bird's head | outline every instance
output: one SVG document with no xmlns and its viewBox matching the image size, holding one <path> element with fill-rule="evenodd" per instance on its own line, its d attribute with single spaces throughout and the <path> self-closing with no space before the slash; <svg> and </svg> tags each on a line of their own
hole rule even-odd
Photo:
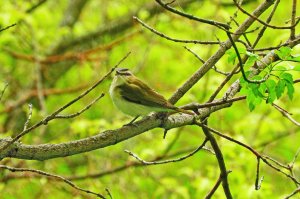
<svg viewBox="0 0 300 199">
<path fill-rule="evenodd" d="M 121 85 L 120 84 L 128 82 L 129 80 L 135 77 L 129 69 L 125 68 L 116 68 L 116 71 L 114 81 L 115 81 L 117 85 Z"/>
<path fill-rule="evenodd" d="M 117 68 L 116 71 L 116 76 L 133 76 L 132 72 L 128 69 L 126 68 Z"/>
</svg>

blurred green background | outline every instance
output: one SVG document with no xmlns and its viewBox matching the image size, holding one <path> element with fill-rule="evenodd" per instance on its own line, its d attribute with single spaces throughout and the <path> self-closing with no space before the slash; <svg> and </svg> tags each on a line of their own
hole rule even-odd
<svg viewBox="0 0 300 199">
<path fill-rule="evenodd" d="M 155 35 L 133 20 L 132 16 L 137 16 L 157 30 L 173 38 L 207 41 L 226 40 L 226 34 L 217 28 L 185 19 L 161 9 L 154 1 L 99 0 L 41 1 L 30 0 L 24 1 L 7 0 L 0 7 L 0 24 L 2 28 L 14 23 L 18 25 L 0 33 L 0 88 L 9 83 L 0 104 L 0 138 L 14 136 L 22 130 L 28 111 L 28 102 L 33 104 L 32 125 L 81 93 L 90 85 L 105 74 L 130 50 L 131 54 L 121 65 L 132 70 L 138 76 L 167 98 L 195 72 L 202 64 L 182 46 L 190 48 L 206 61 L 218 49 L 219 45 L 203 45 L 175 43 Z M 80 187 L 105 194 L 105 188 L 109 189 L 114 199 L 123 198 L 203 198 L 213 187 L 219 176 L 219 169 L 215 156 L 204 150 L 189 158 L 180 162 L 154 166 L 129 166 L 137 161 L 123 151 L 128 149 L 146 160 L 151 160 L 164 154 L 169 158 L 180 157 L 196 148 L 203 142 L 205 136 L 199 127 L 187 126 L 170 130 L 165 140 L 162 129 L 156 129 L 109 147 L 74 156 L 43 161 L 31 161 L 5 158 L 1 163 L 12 166 L 39 169 L 67 177 L 84 176 L 72 181 Z M 211 115 L 209 122 L 210 126 L 245 143 L 285 164 L 292 161 L 299 146 L 299 128 L 285 118 L 269 104 L 262 103 L 251 113 L 245 101 L 235 103 L 229 108 L 223 109 Z M 87 137 L 108 129 L 115 129 L 130 121 L 130 118 L 124 115 L 113 106 L 108 94 L 108 89 L 111 82 L 110 77 L 90 94 L 63 112 L 69 114 L 79 111 L 101 93 L 106 93 L 105 97 L 95 104 L 88 110 L 78 117 L 66 120 L 55 120 L 23 137 L 22 142 L 27 144 L 60 143 Z M 264 179 L 261 189 L 256 191 L 254 187 L 256 171 L 256 157 L 244 148 L 226 140 L 216 137 L 224 156 L 227 168 L 233 172 L 229 174 L 229 183 L 234 198 L 281 198 L 292 192 L 296 188 L 292 181 L 262 163 L 260 169 Z M 3 199 L 26 198 L 94 198 L 94 196 L 80 192 L 62 182 L 29 173 L 14 173 L 0 170 L 0 192 Z M 237 10 L 231 1 L 178 1 L 170 4 L 178 9 L 206 19 L 228 22 Z M 175 105 L 182 105 L 192 102 L 205 103 L 225 77 L 211 70 Z M 257 48 L 275 46 L 289 38 L 289 31 L 267 29 Z M 276 102 L 290 112 L 296 120 L 300 121 L 299 94 L 299 84 L 295 84 L 294 100 L 290 101 L 287 96 Z M 290 19 L 291 7 L 291 0 L 286 0 L 279 5 L 271 24 L 281 25 Z M 226 54 L 217 64 L 218 69 L 228 72 L 235 66 L 228 63 Z M 249 1 L 242 7 L 252 12 L 262 1 Z M 236 80 L 240 78 L 240 74 L 236 74 L 216 98 L 221 98 L 228 87 Z M 225 198 L 222 187 L 218 188 L 213 198 Z M 236 20 L 240 25 L 247 17 L 238 11 Z M 92 177 L 92 175 L 124 167 L 124 168 L 106 175 Z M 299 159 L 294 166 L 295 177 L 300 177 Z M 257 32 L 247 35 L 248 39 L 253 42 L 257 36 Z M 293 54 L 300 54 L 299 45 L 293 49 Z M 257 21 L 249 28 L 263 27 Z M 264 21 L 271 9 L 261 16 Z M 293 72 L 294 80 L 300 75 Z M 233 31 L 237 27 L 232 23 Z M 241 49 L 244 45 L 237 44 Z"/>
</svg>

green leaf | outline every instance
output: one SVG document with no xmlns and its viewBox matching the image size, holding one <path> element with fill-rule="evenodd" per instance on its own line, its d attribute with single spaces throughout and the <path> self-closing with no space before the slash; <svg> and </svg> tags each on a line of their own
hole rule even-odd
<svg viewBox="0 0 300 199">
<path fill-rule="evenodd" d="M 250 112 L 252 112 L 255 108 L 255 106 L 251 101 L 248 105 Z"/>
<path fill-rule="evenodd" d="M 269 94 L 267 98 L 266 103 L 270 103 L 270 104 L 274 102 L 276 99 L 276 92 L 273 92 L 269 93 Z"/>
<path fill-rule="evenodd" d="M 246 54 L 247 52 L 245 48 L 238 48 L 239 53 L 242 54 Z M 233 50 L 235 53 L 234 49 Z"/>
<path fill-rule="evenodd" d="M 268 90 L 275 90 L 276 82 L 272 79 L 267 79 L 266 82 L 265 81 Z"/>
<path fill-rule="evenodd" d="M 292 100 L 293 99 L 294 89 L 293 83 L 286 83 L 287 90 L 289 99 Z"/>
<path fill-rule="evenodd" d="M 284 92 L 285 86 L 286 85 L 284 80 L 282 80 L 280 79 L 277 83 L 275 90 L 276 90 L 276 94 L 278 99 L 281 97 Z"/>
<path fill-rule="evenodd" d="M 270 79 L 269 78 L 266 82 L 266 86 L 268 91 L 267 103 L 273 103 L 275 101 L 276 97 L 276 89 L 275 91 L 276 86 L 276 82 L 274 80 Z"/>
<path fill-rule="evenodd" d="M 273 69 L 273 71 L 284 71 L 289 70 L 284 66 L 278 65 L 280 66 L 275 66 Z"/>
<path fill-rule="evenodd" d="M 242 95 L 246 95 L 247 97 L 249 90 L 249 89 L 245 87 L 242 87 L 240 91 L 241 96 Z"/>
<path fill-rule="evenodd" d="M 267 87 L 265 82 L 261 83 L 258 90 L 262 99 L 263 97 L 264 99 L 266 91 Z"/>
<path fill-rule="evenodd" d="M 293 78 L 291 74 L 289 73 L 282 73 L 280 76 L 280 78 L 285 80 L 290 83 L 293 84 Z"/>
<path fill-rule="evenodd" d="M 236 53 L 232 51 L 227 51 L 228 56 L 227 61 L 229 63 L 234 64 L 235 62 L 235 60 L 237 57 Z"/>
<path fill-rule="evenodd" d="M 248 52 L 245 53 L 249 56 L 245 64 L 244 63 L 244 67 L 248 67 L 253 66 L 258 59 L 260 57 L 258 55 Z"/>
<path fill-rule="evenodd" d="M 247 94 L 246 101 L 248 105 L 250 111 L 252 112 L 255 108 L 255 103 L 254 102 L 256 97 L 255 96 L 252 92 L 248 92 Z"/>
<path fill-rule="evenodd" d="M 279 57 L 280 59 L 285 60 L 293 58 L 291 56 L 291 51 L 292 49 L 290 47 L 284 46 L 282 47 L 278 50 L 277 49 L 276 53 Z"/>
<path fill-rule="evenodd" d="M 293 56 L 287 60 L 290 60 L 288 61 L 300 62 L 300 56 Z"/>
</svg>

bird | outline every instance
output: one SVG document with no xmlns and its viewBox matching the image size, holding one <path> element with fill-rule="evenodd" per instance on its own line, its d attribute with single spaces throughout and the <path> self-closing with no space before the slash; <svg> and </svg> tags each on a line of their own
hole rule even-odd
<svg viewBox="0 0 300 199">
<path fill-rule="evenodd" d="M 114 105 L 121 111 L 127 115 L 135 117 L 129 124 L 131 124 L 140 116 L 144 116 L 149 114 L 152 112 L 179 112 L 191 115 L 195 114 L 187 110 L 182 109 L 175 106 L 166 99 L 160 94 L 153 89 L 144 82 L 135 76 L 129 69 L 125 68 L 116 68 L 116 72 L 110 87 L 109 92 Z"/>
</svg>

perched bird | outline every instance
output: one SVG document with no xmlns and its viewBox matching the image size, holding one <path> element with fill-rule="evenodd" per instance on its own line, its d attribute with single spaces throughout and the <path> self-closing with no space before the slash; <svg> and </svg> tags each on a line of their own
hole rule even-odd
<svg viewBox="0 0 300 199">
<path fill-rule="evenodd" d="M 139 116 L 147 115 L 152 112 L 180 112 L 192 115 L 195 115 L 191 112 L 177 107 L 172 104 L 161 95 L 155 91 L 151 88 L 145 83 L 132 74 L 128 69 L 124 68 L 117 68 L 115 76 L 111 84 L 109 92 L 112 100 L 115 106 L 124 113 L 131 116 L 134 116 L 135 118 L 130 124 Z"/>
</svg>

